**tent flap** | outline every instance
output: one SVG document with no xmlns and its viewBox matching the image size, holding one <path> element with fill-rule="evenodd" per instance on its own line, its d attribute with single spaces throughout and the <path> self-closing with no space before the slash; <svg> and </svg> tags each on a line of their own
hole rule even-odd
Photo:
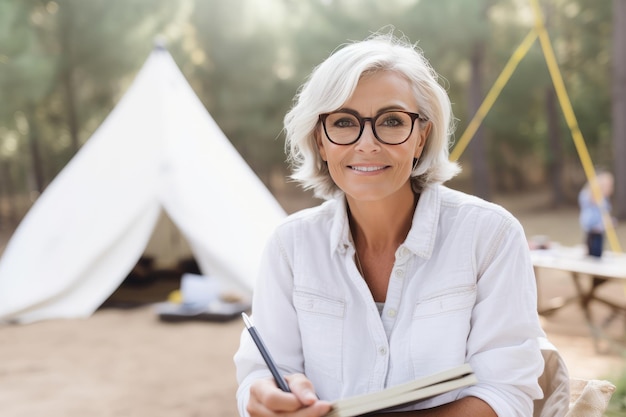
<svg viewBox="0 0 626 417">
<path fill-rule="evenodd" d="M 160 212 L 163 208 L 189 244 L 196 260 L 206 275 L 214 274 L 243 288 L 252 289 L 263 247 L 271 231 L 285 217 L 285 212 L 235 149 L 203 106 L 167 51 L 159 48 L 152 53 L 119 103 L 99 128 L 44 192 L 27 214 L 8 243 L 0 262 L 0 320 L 23 322 L 54 318 L 87 317 L 122 283 L 143 252 L 154 230 Z"/>
</svg>

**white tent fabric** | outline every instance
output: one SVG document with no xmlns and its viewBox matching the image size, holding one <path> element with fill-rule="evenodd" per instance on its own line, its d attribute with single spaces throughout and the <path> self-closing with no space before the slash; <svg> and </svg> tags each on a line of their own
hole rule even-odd
<svg viewBox="0 0 626 417">
<path fill-rule="evenodd" d="M 149 57 L 129 89 L 107 119 L 42 194 L 17 228 L 0 259 L 0 320 L 23 323 L 52 318 L 78 318 L 90 316 L 121 283 L 143 253 L 163 209 L 185 237 L 202 272 L 231 280 L 250 290 L 255 280 L 262 249 L 269 234 L 285 215 L 284 211 L 228 140 L 194 93 L 168 52 L 158 47 Z"/>
</svg>

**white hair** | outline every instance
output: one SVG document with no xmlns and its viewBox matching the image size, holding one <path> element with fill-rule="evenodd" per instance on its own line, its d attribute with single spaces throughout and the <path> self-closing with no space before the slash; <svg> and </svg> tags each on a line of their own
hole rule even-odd
<svg viewBox="0 0 626 417">
<path fill-rule="evenodd" d="M 432 127 L 419 162 L 411 173 L 413 188 L 418 192 L 431 183 L 442 183 L 454 177 L 461 170 L 457 164 L 449 160 L 450 139 L 454 129 L 454 125 L 450 100 L 445 89 L 438 83 L 438 76 L 421 52 L 404 37 L 400 38 L 390 34 L 375 34 L 363 41 L 348 44 L 334 53 L 314 69 L 295 97 L 294 105 L 285 117 L 286 149 L 293 171 L 291 178 L 299 182 L 306 189 L 312 189 L 317 197 L 327 199 L 337 196 L 341 191 L 332 180 L 326 164 L 320 156 L 315 138 L 319 131 L 319 115 L 337 110 L 350 99 L 362 75 L 385 71 L 398 72 L 410 81 L 421 116 L 430 120 Z"/>
</svg>

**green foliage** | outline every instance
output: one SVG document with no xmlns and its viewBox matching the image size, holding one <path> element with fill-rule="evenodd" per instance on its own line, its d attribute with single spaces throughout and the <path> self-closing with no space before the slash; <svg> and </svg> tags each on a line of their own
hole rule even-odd
<svg viewBox="0 0 626 417">
<path fill-rule="evenodd" d="M 195 80 L 194 86 L 209 111 L 240 152 L 262 176 L 266 167 L 282 163 L 283 157 L 276 142 L 281 132 L 280 120 L 287 110 L 291 96 L 289 85 L 280 75 L 282 57 L 279 36 L 266 25 L 259 23 L 251 29 L 252 22 L 241 18 L 240 10 L 253 6 L 251 1 L 240 0 L 226 4 L 219 2 L 197 2 L 190 24 L 195 28 L 195 42 L 206 58 L 196 66 L 182 65 L 190 70 L 186 72 L 189 78 Z M 182 55 L 179 62 L 184 62 Z"/>
<path fill-rule="evenodd" d="M 234 0 L 227 2 L 216 0 L 0 0 L 0 157 L 9 163 L 17 186 L 26 188 L 26 174 L 32 170 L 29 143 L 35 139 L 41 148 L 46 183 L 50 181 L 111 110 L 148 55 L 156 34 L 163 34 L 176 61 L 213 117 L 238 149 L 263 179 L 275 168 L 285 169 L 281 122 L 300 84 L 315 66 L 342 43 L 361 39 L 390 24 L 419 45 L 437 70 L 452 99 L 460 136 L 473 115 L 469 108 L 470 57 L 476 43 L 485 44 L 483 91 L 487 92 L 516 48 L 532 26 L 528 4 L 512 0 L 275 0 Z M 549 32 L 578 121 L 595 161 L 608 166 L 611 161 L 610 130 L 610 3 L 587 0 L 543 0 L 542 5 L 548 12 Z M 524 59 L 485 120 L 489 167 L 500 176 L 526 177 L 528 159 L 534 159 L 539 167 L 548 161 L 545 95 L 551 83 L 538 42 Z M 576 158 L 570 133 L 560 119 L 566 158 Z"/>
<path fill-rule="evenodd" d="M 49 182 L 89 136 L 113 106 L 119 95 L 120 81 L 139 67 L 151 49 L 151 39 L 172 9 L 172 3 L 167 1 L 135 0 L 129 5 L 125 1 L 92 0 L 87 2 L 72 0 L 45 1 L 33 0 L 3 0 L 0 4 L 0 85 L 4 98 L 0 105 L 0 131 L 19 135 L 20 142 L 11 155 L 1 155 L 10 159 L 12 171 L 17 179 L 39 162 L 43 165 L 44 181 Z M 28 158 L 34 142 L 46 160 L 39 161 Z M 16 126 L 15 114 L 23 114 L 25 129 Z M 0 135 L 0 149 L 2 149 L 4 135 Z M 26 158 L 17 155 L 26 154 Z"/>
<path fill-rule="evenodd" d="M 620 378 L 613 382 L 616 386 L 616 390 L 613 394 L 609 403 L 606 414 L 607 417 L 614 417 L 623 416 L 626 412 L 626 370 L 624 370 Z"/>
</svg>

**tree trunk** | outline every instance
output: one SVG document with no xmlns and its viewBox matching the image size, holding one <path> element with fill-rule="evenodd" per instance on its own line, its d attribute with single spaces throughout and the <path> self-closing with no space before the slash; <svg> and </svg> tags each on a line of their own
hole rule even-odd
<svg viewBox="0 0 626 417">
<path fill-rule="evenodd" d="M 7 183 L 11 181 L 10 180 L 5 169 L 6 161 L 0 160 L 0 231 L 6 228 L 5 225 L 5 219 L 6 217 L 8 220 L 10 209 L 5 216 L 4 209 L 5 203 L 7 203 L 11 200 L 8 191 L 8 187 Z"/>
<path fill-rule="evenodd" d="M 39 141 L 38 134 L 35 124 L 32 117 L 33 112 L 30 112 L 29 117 L 29 131 L 28 135 L 29 139 L 29 145 L 31 156 L 33 178 L 35 182 L 36 191 L 42 193 L 45 187 L 43 170 L 43 166 Z"/>
<path fill-rule="evenodd" d="M 552 195 L 552 206 L 557 207 L 563 204 L 565 200 L 562 180 L 563 164 L 564 166 L 561 130 L 559 126 L 560 114 L 558 102 L 554 87 L 551 83 L 546 90 L 546 115 L 547 119 L 548 147 L 547 173 Z M 552 13 L 553 9 L 551 2 L 544 2 L 544 12 L 546 28 L 550 31 Z"/>
<path fill-rule="evenodd" d="M 76 98 L 73 73 L 74 71 L 75 54 L 72 45 L 72 35 L 71 31 L 73 18 L 71 8 L 67 7 L 62 9 L 60 17 L 61 24 L 60 29 L 60 35 L 61 49 L 63 53 L 61 75 L 61 81 L 65 98 L 65 105 L 68 127 L 70 134 L 72 150 L 74 154 L 78 151 L 80 146 L 78 135 L 78 121 L 76 103 Z"/>
<path fill-rule="evenodd" d="M 14 228 L 18 222 L 18 215 L 15 198 L 16 198 L 15 186 L 13 182 L 13 177 L 11 174 L 10 164 L 9 160 L 0 161 L 0 172 L 2 180 L 2 193 L 6 203 L 7 211 L 4 217 L 4 221 L 0 222 L 0 228 L 7 229 L 7 224 L 9 228 Z"/>
<path fill-rule="evenodd" d="M 626 164 L 622 161 L 626 160 L 626 0 L 613 0 L 613 55 L 612 92 L 612 126 L 614 158 L 614 166 L 616 186 L 615 191 L 615 201 L 613 214 L 620 219 L 626 219 Z"/>
<path fill-rule="evenodd" d="M 473 191 L 475 195 L 484 199 L 489 200 L 491 199 L 487 152 L 484 137 L 484 130 L 482 124 L 477 130 L 469 146 L 471 156 L 472 176 Z M 476 114 L 483 100 L 482 86 L 483 74 L 483 66 L 485 47 L 484 41 L 479 40 L 474 43 L 471 56 L 471 77 L 469 93 L 469 114 Z"/>
<path fill-rule="evenodd" d="M 564 203 L 564 195 L 562 181 L 561 182 L 563 167 L 563 153 L 559 123 L 559 116 L 556 93 L 553 87 L 549 86 L 546 92 L 546 106 L 548 134 L 548 157 L 547 168 L 552 194 L 552 206 L 557 207 Z"/>
<path fill-rule="evenodd" d="M 67 121 L 71 139 L 72 150 L 74 154 L 79 150 L 80 145 L 78 135 L 78 123 L 76 111 L 75 94 L 75 90 L 73 82 L 72 71 L 70 68 L 66 68 L 63 74 L 63 80 L 62 80 L 65 93 L 65 106 L 67 114 Z"/>
</svg>

